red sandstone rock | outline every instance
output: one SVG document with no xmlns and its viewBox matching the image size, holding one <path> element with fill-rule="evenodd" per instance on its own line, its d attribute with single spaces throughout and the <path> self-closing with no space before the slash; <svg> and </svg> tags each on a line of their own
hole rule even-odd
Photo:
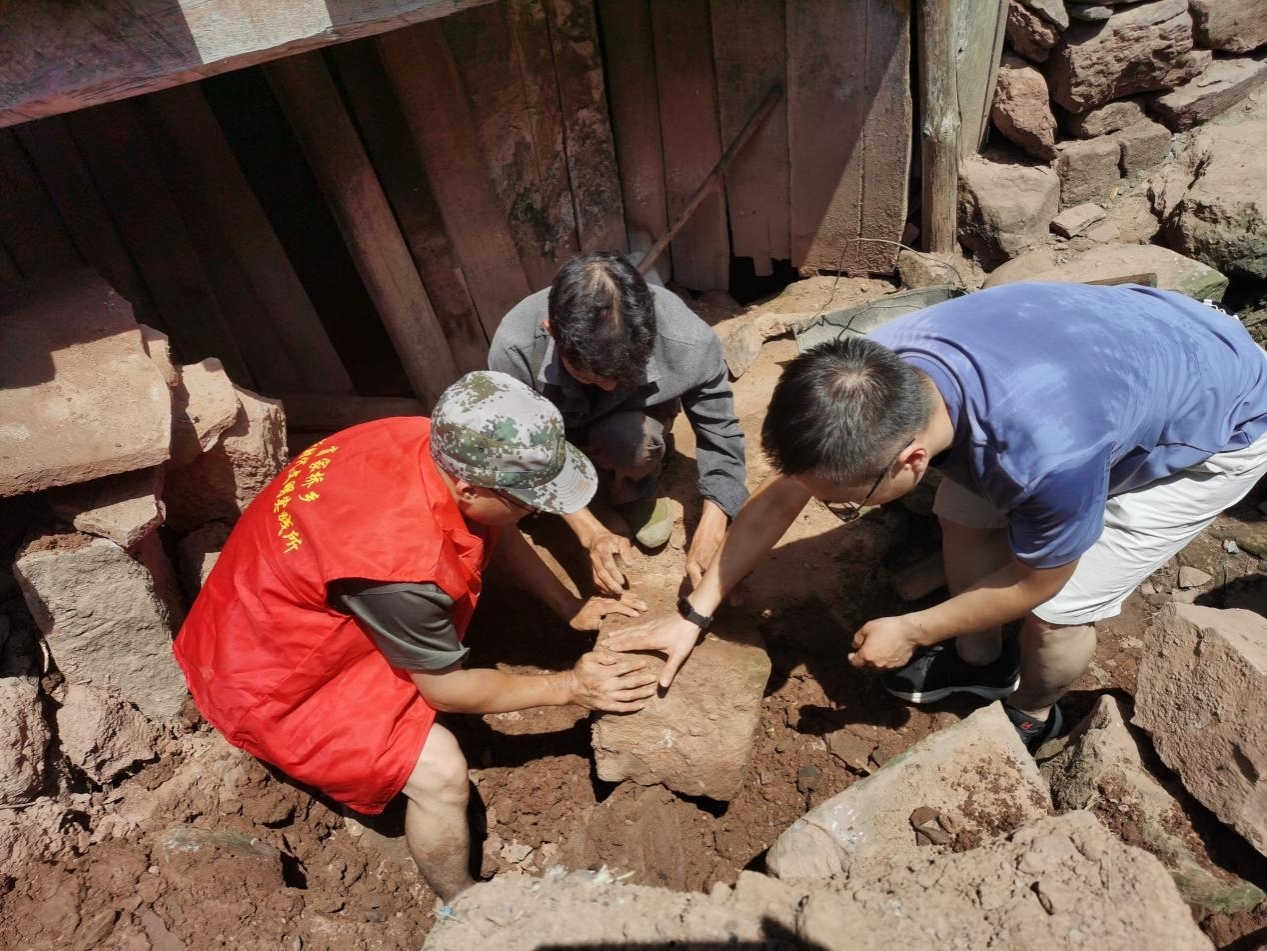
<svg viewBox="0 0 1267 951">
<path fill-rule="evenodd" d="M 1145 119 L 1122 130 L 1114 136 L 1120 147 L 1120 168 L 1123 175 L 1129 176 L 1152 169 L 1167 159 L 1171 149 L 1172 135 L 1166 127 L 1150 120 Z"/>
<path fill-rule="evenodd" d="M 1260 0 L 1190 0 L 1196 41 L 1202 46 L 1228 52 L 1248 52 L 1267 43 L 1267 9 Z"/>
<path fill-rule="evenodd" d="M 1040 72 L 1018 57 L 1007 54 L 1000 66 L 990 120 L 1003 135 L 1030 154 L 1043 159 L 1054 159 L 1056 122 L 1051 110 L 1046 83 Z"/>
<path fill-rule="evenodd" d="M 1120 165 L 1121 147 L 1115 137 L 1104 136 L 1093 139 L 1061 142 L 1055 167 L 1060 179 L 1060 206 L 1066 208 L 1089 202 L 1104 204 L 1118 185 L 1121 175 Z"/>
<path fill-rule="evenodd" d="M 115 691 L 76 683 L 70 685 L 56 715 L 61 750 L 93 780 L 100 783 L 108 783 L 119 773 L 140 762 L 157 756 L 158 731 L 133 705 L 122 700 Z"/>
<path fill-rule="evenodd" d="M 56 514 L 70 522 L 81 532 L 109 539 L 124 549 L 131 549 L 160 525 L 165 517 L 165 508 L 160 499 L 163 475 L 161 466 L 50 490 L 48 496 L 50 506 Z"/>
<path fill-rule="evenodd" d="M 1111 102 L 1084 113 L 1076 113 L 1062 112 L 1062 125 L 1070 134 L 1080 138 L 1091 138 L 1123 129 L 1144 119 L 1145 115 L 1142 99 L 1125 99 Z"/>
<path fill-rule="evenodd" d="M 1006 26 L 1006 33 L 1009 44 L 1018 54 L 1036 63 L 1041 63 L 1047 61 L 1051 50 L 1059 40 L 1061 34 L 1057 28 L 1015 0 L 1009 2 Z"/>
<path fill-rule="evenodd" d="M 1205 122 L 1241 101 L 1267 81 L 1267 64 L 1262 53 L 1255 57 L 1215 60 L 1202 73 L 1185 84 L 1152 99 L 1148 109 L 1172 130 L 1182 131 Z M 1267 5 L 1263 5 L 1263 17 L 1267 20 Z"/>
<path fill-rule="evenodd" d="M 1043 241 L 1048 233 L 1049 223 L 1058 210 L 1060 180 L 1050 168 L 1014 159 L 1006 153 L 993 150 L 983 155 L 970 158 L 961 164 L 959 192 L 959 241 L 974 253 L 983 267 L 989 269 Z"/>
<path fill-rule="evenodd" d="M 162 374 L 143 349 L 141 335 L 128 303 L 92 272 L 82 271 L 0 297 L 0 470 L 0 498 L 158 465 L 169 457 L 171 423 L 170 397 Z"/>
</svg>

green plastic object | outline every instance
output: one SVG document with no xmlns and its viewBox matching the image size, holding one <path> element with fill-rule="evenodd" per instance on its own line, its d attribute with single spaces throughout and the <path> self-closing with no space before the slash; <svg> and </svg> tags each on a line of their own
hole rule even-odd
<svg viewBox="0 0 1267 951">
<path fill-rule="evenodd" d="M 864 335 L 897 317 L 961 296 L 963 292 L 951 285 L 936 285 L 928 287 L 897 292 L 856 307 L 827 312 L 817 317 L 795 335 L 799 352 L 803 353 L 810 348 L 842 337 L 847 334 Z"/>
</svg>

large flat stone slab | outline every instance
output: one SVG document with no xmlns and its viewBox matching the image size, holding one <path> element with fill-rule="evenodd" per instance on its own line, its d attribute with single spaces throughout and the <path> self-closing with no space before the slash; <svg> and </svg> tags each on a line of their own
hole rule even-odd
<svg viewBox="0 0 1267 951">
<path fill-rule="evenodd" d="M 48 496 L 50 506 L 57 515 L 72 523 L 78 531 L 108 539 L 123 548 L 132 549 L 163 522 L 166 510 L 160 498 L 163 478 L 163 468 L 155 467 L 50 490 Z"/>
<path fill-rule="evenodd" d="M 1053 101 L 1073 112 L 1085 112 L 1107 102 L 1139 92 L 1173 88 L 1196 75 L 1209 62 L 1209 54 L 1193 53 L 1192 22 L 1186 0 L 1152 0 L 1118 8 L 1103 22 L 1072 24 L 1052 51 L 1046 68 Z"/>
<path fill-rule="evenodd" d="M 1139 671 L 1134 722 L 1148 731 L 1162 760 L 1181 777 L 1184 786 L 1222 821 L 1234 829 L 1267 857 L 1267 734 L 1262 727 L 1263 698 L 1267 696 L 1267 618 L 1242 609 L 1223 610 L 1196 605 L 1174 604 L 1166 606 L 1148 631 Z"/>
<path fill-rule="evenodd" d="M 168 459 L 171 434 L 171 400 L 162 373 L 146 354 L 130 305 L 94 273 L 83 271 L 61 276 L 55 281 L 0 295 L 0 467 L 0 498 L 85 481 L 156 465 Z"/>
<path fill-rule="evenodd" d="M 592 739 L 598 776 L 607 781 L 630 779 L 642 785 L 661 784 L 682 793 L 727 801 L 739 794 L 747 775 L 754 734 L 760 719 L 761 701 L 772 666 L 754 625 L 746 628 L 743 620 L 722 615 L 680 670 L 671 687 L 634 714 L 599 714 L 593 724 Z M 631 567 L 639 595 L 648 603 L 651 614 L 672 610 L 681 568 L 665 556 L 656 559 L 638 558 Z M 602 626 L 598 642 L 630 624 L 630 619 L 611 619 Z M 657 673 L 664 663 L 656 654 L 650 658 Z"/>
<path fill-rule="evenodd" d="M 68 683 L 111 689 L 153 719 L 175 718 L 187 695 L 184 679 L 171 651 L 176 612 L 159 594 L 150 571 L 120 547 L 109 540 L 73 533 L 43 537 L 24 547 L 13 566 L 27 604 L 46 639 L 52 658 Z"/>
<path fill-rule="evenodd" d="M 544 878 L 501 877 L 466 890 L 453 903 L 453 914 L 431 928 L 423 951 L 530 951 L 571 948 L 803 948 L 872 951 L 896 948 L 1093 948 L 1105 951 L 1194 951 L 1213 947 L 1198 929 L 1162 866 L 1149 854 L 1122 844 L 1088 812 L 1078 812 L 1039 820 L 1011 838 L 958 855 L 926 856 L 882 879 L 852 882 L 841 888 L 793 886 L 746 871 L 733 886 L 717 885 L 708 895 L 620 883 L 610 871 L 548 872 Z"/>
<path fill-rule="evenodd" d="M 1219 876 L 1202 864 L 1185 835 L 1182 804 L 1147 770 L 1117 701 L 1106 695 L 1101 697 L 1092 711 L 1072 732 L 1063 750 L 1040 765 L 1042 775 L 1050 781 L 1054 804 L 1061 810 L 1089 809 L 1111 828 L 1119 829 L 1126 840 L 1156 856 L 1171 874 L 1184 900 L 1208 914 L 1218 912 L 1231 914 L 1252 909 L 1267 898 L 1261 889 L 1227 872 Z M 1189 825 L 1188 834 L 1196 838 Z"/>
<path fill-rule="evenodd" d="M 916 834 L 916 826 L 929 826 L 926 810 L 937 813 L 934 848 L 966 849 L 1006 835 L 1051 811 L 1049 790 L 1000 704 L 996 703 L 979 710 L 957 724 L 927 736 L 904 753 L 887 761 L 881 769 L 816 807 L 783 832 L 769 849 L 765 863 L 771 874 L 785 881 L 815 881 L 875 877 L 891 867 L 915 860 L 931 844 Z"/>
<path fill-rule="evenodd" d="M 1254 57 L 1215 60 L 1199 75 L 1181 86 L 1152 98 L 1148 110 L 1173 131 L 1183 131 L 1205 122 L 1235 105 L 1267 81 L 1267 61 L 1261 53 Z M 1267 22 L 1267 6 L 1262 9 L 1263 19 Z"/>
<path fill-rule="evenodd" d="M 1146 273 L 1157 274 L 1157 287 L 1182 293 L 1199 300 L 1221 300 L 1228 285 L 1228 278 L 1212 268 L 1161 246 L 1133 244 L 1103 244 L 1084 250 L 1065 248 L 1045 248 L 1037 249 L 1004 264 L 989 275 L 985 288 L 1020 281 L 1081 282 L 1114 278 Z"/>
</svg>

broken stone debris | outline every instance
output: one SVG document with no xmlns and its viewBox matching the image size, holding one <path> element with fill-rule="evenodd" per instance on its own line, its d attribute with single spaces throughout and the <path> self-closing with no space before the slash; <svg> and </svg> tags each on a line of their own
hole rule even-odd
<svg viewBox="0 0 1267 951">
<path fill-rule="evenodd" d="M 1093 203 L 1085 203 L 1067 209 L 1055 217 L 1051 223 L 1051 230 L 1056 233 L 1066 238 L 1072 238 L 1088 229 L 1092 225 L 1104 219 L 1106 213 L 1102 207 Z"/>
<path fill-rule="evenodd" d="M 1053 100 L 1071 112 L 1085 112 L 1104 103 L 1136 93 L 1173 88 L 1197 75 L 1210 61 L 1208 52 L 1193 50 L 1192 24 L 1186 0 L 1151 0 L 1114 9 L 1103 23 L 1075 23 L 1065 32 L 1049 58 L 1047 72 Z"/>
<path fill-rule="evenodd" d="M 171 436 L 171 402 L 166 382 L 143 348 L 141 335 L 128 303 L 93 273 L 85 271 L 59 277 L 55 283 L 30 287 L 0 301 L 0 415 L 0 497 L 86 481 L 156 465 L 168 459 Z"/>
<path fill-rule="evenodd" d="M 1072 731 L 1064 748 L 1041 765 L 1041 772 L 1050 782 L 1054 804 L 1061 810 L 1089 809 L 1129 843 L 1153 853 L 1169 870 L 1184 900 L 1208 913 L 1233 913 L 1253 908 L 1267 897 L 1260 889 L 1227 873 L 1222 878 L 1201 865 L 1195 852 L 1175 826 L 1175 813 L 1183 810 L 1178 801 L 1146 769 L 1116 699 L 1103 695 L 1087 718 Z"/>
<path fill-rule="evenodd" d="M 71 683 L 56 714 L 59 740 L 62 752 L 94 782 L 107 783 L 136 763 L 154 758 L 157 754 L 159 734 L 156 728 L 141 712 L 122 699 L 117 692 L 79 683 Z"/>
<path fill-rule="evenodd" d="M 1150 629 L 1140 663 L 1134 722 L 1148 731 L 1163 762 L 1178 773 L 1189 792 L 1263 854 L 1267 856 L 1267 737 L 1261 728 L 1262 701 L 1267 694 L 1267 619 L 1251 611 L 1176 604 L 1164 608 Z"/>
<path fill-rule="evenodd" d="M 187 465 L 214 447 L 220 435 L 236 421 L 239 411 L 239 401 L 219 359 L 207 358 L 200 362 L 180 367 L 180 381 L 173 393 L 173 431 L 171 456 L 173 466 Z"/>
<path fill-rule="evenodd" d="M 772 875 L 786 881 L 875 878 L 915 857 L 920 848 L 910 826 L 912 807 L 926 806 L 947 817 L 956 829 L 955 848 L 970 848 L 1007 834 L 1050 811 L 1050 796 L 1033 760 L 1019 740 L 1000 703 L 976 711 L 960 723 L 927 736 L 867 778 L 856 783 L 807 813 L 779 836 L 767 852 L 766 865 Z"/>
<path fill-rule="evenodd" d="M 151 572 L 119 546 L 107 540 L 74 533 L 42 537 L 27 545 L 15 560 L 15 572 L 28 607 L 44 635 L 54 662 L 68 683 L 117 690 L 122 697 L 136 704 L 149 717 L 161 720 L 175 718 L 186 697 L 185 681 L 171 653 L 174 622 L 172 607 L 160 595 Z"/>
<path fill-rule="evenodd" d="M 1046 82 L 1039 71 L 1020 58 L 1009 54 L 1005 55 L 998 71 L 994 99 L 991 111 L 991 121 L 1002 134 L 1029 154 L 1042 159 L 1050 159 L 1056 156 L 1055 142 L 1056 122 L 1050 106 Z"/>
<path fill-rule="evenodd" d="M 287 461 L 285 419 L 281 402 L 263 397 L 241 387 L 234 387 L 239 405 L 235 423 L 223 432 L 215 446 L 188 465 L 174 469 L 169 473 L 164 498 L 168 510 L 167 523 L 177 531 L 187 531 L 214 520 L 235 521 L 263 487 L 279 473 Z"/>
<path fill-rule="evenodd" d="M 55 514 L 69 522 L 79 531 L 108 539 L 125 549 L 131 549 L 158 527 L 165 517 L 165 507 L 161 500 L 163 468 L 156 467 L 49 490 L 48 497 L 50 506 Z"/>
<path fill-rule="evenodd" d="M 973 252 L 984 268 L 990 269 L 1042 242 L 1047 235 L 1050 222 L 1057 212 L 1060 204 L 1060 179 L 1050 168 L 1037 164 L 1014 161 L 1011 156 L 992 150 L 986 154 L 970 158 L 962 163 L 959 190 L 959 241 Z"/>
<path fill-rule="evenodd" d="M 42 792 L 45 781 L 46 753 L 50 740 L 50 734 L 43 710 L 38 679 L 34 676 L 11 675 L 0 677 L 0 806 L 22 805 L 31 801 Z"/>
<path fill-rule="evenodd" d="M 1069 248 L 1039 248 L 1007 262 L 990 274 L 984 286 L 989 287 L 1020 281 L 1082 282 L 1148 273 L 1156 274 L 1159 288 L 1183 293 L 1198 300 L 1221 300 L 1228 285 L 1228 278 L 1212 268 L 1160 246 L 1136 244 L 1104 244 L 1089 250 L 1080 251 Z"/>
<path fill-rule="evenodd" d="M 1151 97 L 1148 110 L 1173 131 L 1183 131 L 1205 122 L 1235 105 L 1267 81 L 1267 58 L 1261 53 L 1254 57 L 1215 60 L 1200 74 L 1188 82 L 1166 93 Z M 1267 9 L 1262 9 L 1262 18 L 1267 20 Z"/>
<path fill-rule="evenodd" d="M 1114 951 L 1145 947 L 1169 950 L 1210 948 L 1161 865 L 1151 855 L 1117 841 L 1089 812 L 1039 819 L 1011 837 L 958 855 L 936 854 L 931 848 L 885 878 L 828 886 L 822 882 L 787 884 L 745 871 L 734 887 L 718 886 L 708 895 L 617 883 L 613 873 L 551 871 L 542 879 L 504 876 L 468 889 L 454 901 L 451 916 L 436 923 L 425 942 L 424 951 L 523 951 L 543 947 L 588 947 L 778 945 L 830 948 L 880 948 L 905 943 L 945 947 L 1060 947 L 1083 944 Z"/>
</svg>

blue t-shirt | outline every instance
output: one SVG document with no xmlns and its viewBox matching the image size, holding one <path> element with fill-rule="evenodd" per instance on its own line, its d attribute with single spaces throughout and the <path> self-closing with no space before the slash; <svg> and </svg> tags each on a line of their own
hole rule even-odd
<svg viewBox="0 0 1267 951">
<path fill-rule="evenodd" d="M 930 377 L 943 397 L 956 428 L 953 445 L 935 461 L 946 475 L 983 497 L 1009 516 L 1010 545 L 1018 560 L 1037 569 L 1068 564 L 1089 549 L 1101 534 L 1106 498 L 1158 481 L 1218 453 L 1246 446 L 1267 431 L 1267 358 L 1237 319 L 1179 294 L 1136 286 L 1018 283 L 978 292 L 897 319 L 869 334 Z"/>
</svg>

